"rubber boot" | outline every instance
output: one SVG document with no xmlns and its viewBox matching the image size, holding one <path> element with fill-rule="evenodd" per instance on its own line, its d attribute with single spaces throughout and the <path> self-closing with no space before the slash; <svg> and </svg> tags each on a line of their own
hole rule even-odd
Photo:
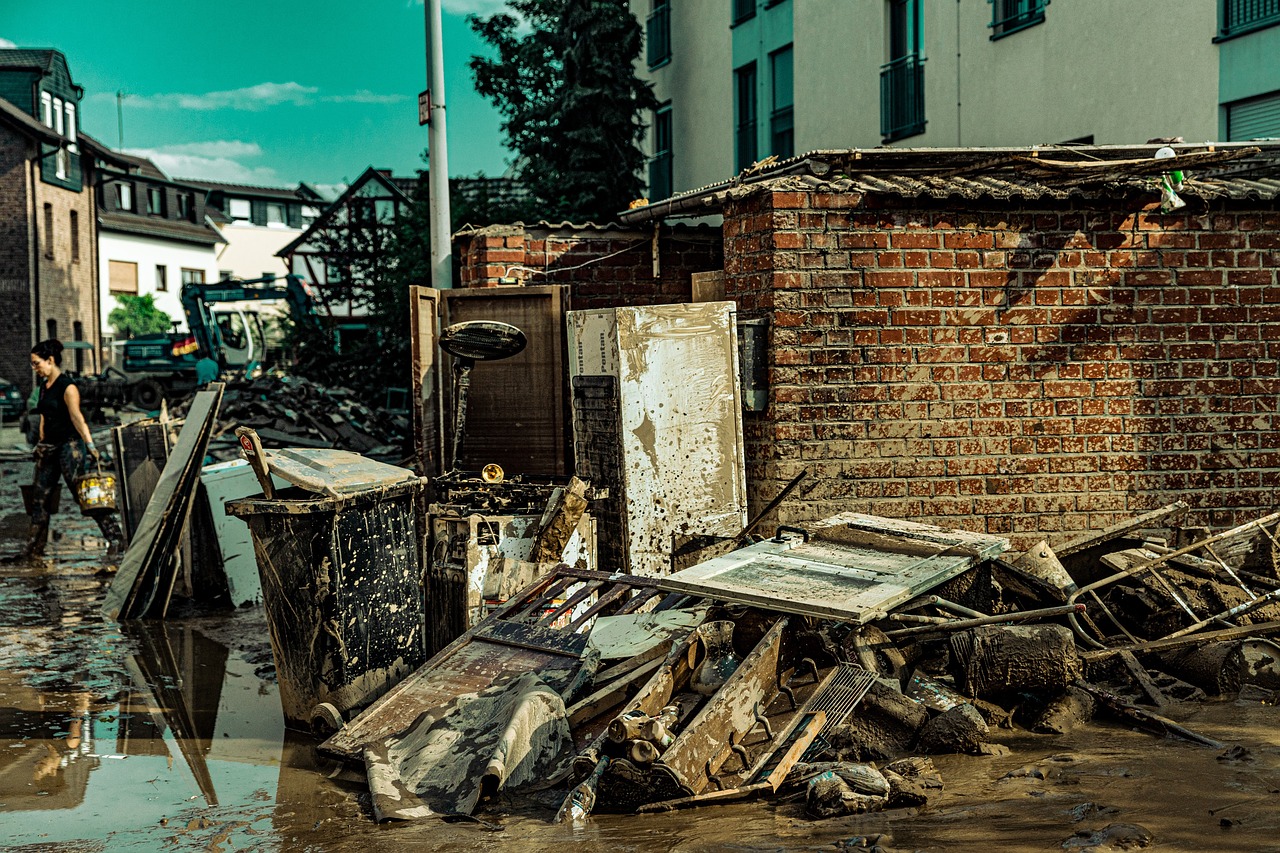
<svg viewBox="0 0 1280 853">
<path fill-rule="evenodd" d="M 46 522 L 42 524 L 32 524 L 30 528 L 29 540 L 24 555 L 30 558 L 36 558 L 43 557 L 45 553 L 49 531 L 49 524 Z"/>
</svg>

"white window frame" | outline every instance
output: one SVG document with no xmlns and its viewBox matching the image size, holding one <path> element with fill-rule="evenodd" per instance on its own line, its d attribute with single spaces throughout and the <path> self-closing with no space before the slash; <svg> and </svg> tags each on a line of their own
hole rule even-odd
<svg viewBox="0 0 1280 853">
<path fill-rule="evenodd" d="M 69 147 L 71 151 L 76 152 L 77 131 L 76 114 L 76 106 L 70 102 L 66 102 L 64 106 L 66 129 L 66 137 L 69 141 Z"/>
<path fill-rule="evenodd" d="M 233 222 L 251 222 L 252 216 L 252 205 L 249 199 L 229 198 L 227 212 Z M 236 214 L 238 207 L 242 209 L 243 215 Z"/>
<path fill-rule="evenodd" d="M 41 95 L 42 117 L 42 121 L 44 125 L 51 128 L 53 127 L 52 106 L 52 97 L 50 93 L 42 91 Z"/>
<path fill-rule="evenodd" d="M 133 186 L 131 183 L 119 182 L 117 185 L 117 203 L 120 210 L 130 212 L 136 211 L 136 206 L 133 193 Z"/>
<path fill-rule="evenodd" d="M 265 206 L 266 223 L 268 227 L 287 227 L 287 209 L 285 203 L 275 202 L 267 202 Z M 278 218 L 273 218 L 273 214 L 278 214 Z"/>
<path fill-rule="evenodd" d="M 60 136 L 64 133 L 63 107 L 63 101 L 59 98 L 55 97 L 52 102 L 53 122 L 52 126 L 56 133 Z"/>
<path fill-rule="evenodd" d="M 55 153 L 56 176 L 60 179 L 67 180 L 69 175 L 70 154 L 65 146 L 60 146 Z"/>
</svg>

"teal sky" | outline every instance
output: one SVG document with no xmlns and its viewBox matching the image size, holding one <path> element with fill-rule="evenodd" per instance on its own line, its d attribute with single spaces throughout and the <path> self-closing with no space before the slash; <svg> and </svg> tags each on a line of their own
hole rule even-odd
<svg viewBox="0 0 1280 853">
<path fill-rule="evenodd" d="M 423 0 L 231 0 L 210 4 L 147 0 L 0 0 L 0 47 L 56 48 L 66 55 L 74 81 L 86 91 L 81 110 L 81 129 L 115 149 L 118 142 L 116 91 L 124 89 L 124 148 L 150 156 L 172 176 L 286 186 L 302 181 L 328 186 L 352 180 L 371 165 L 407 175 L 424 166 L 420 156 L 427 147 L 427 129 L 417 124 L 417 94 L 426 88 L 425 29 Z M 450 175 L 503 174 L 511 157 L 503 146 L 497 111 L 475 92 L 466 60 L 486 49 L 466 25 L 466 13 L 489 14 L 504 7 L 502 0 L 443 0 Z"/>
</svg>

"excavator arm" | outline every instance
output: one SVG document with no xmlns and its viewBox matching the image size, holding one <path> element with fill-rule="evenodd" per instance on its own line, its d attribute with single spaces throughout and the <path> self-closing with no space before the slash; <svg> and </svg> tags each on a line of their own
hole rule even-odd
<svg viewBox="0 0 1280 853">
<path fill-rule="evenodd" d="M 295 321 L 319 323 L 316 308 L 317 302 L 310 287 L 299 275 L 244 280 L 231 279 L 210 283 L 190 283 L 183 286 L 180 297 L 187 323 L 201 356 L 210 356 L 225 369 L 226 361 L 221 332 L 210 308 L 213 304 L 242 301 L 286 300 Z"/>
</svg>

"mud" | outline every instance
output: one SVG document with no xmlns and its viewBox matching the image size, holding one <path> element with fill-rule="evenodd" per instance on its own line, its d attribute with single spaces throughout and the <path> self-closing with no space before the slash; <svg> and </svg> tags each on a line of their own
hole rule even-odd
<svg viewBox="0 0 1280 853">
<path fill-rule="evenodd" d="M 559 796 L 513 810 L 501 802 L 480 812 L 481 822 L 374 823 L 363 777 L 315 754 L 314 740 L 285 731 L 262 609 L 182 615 L 163 625 L 116 625 L 96 615 L 108 576 L 102 573 L 102 544 L 92 523 L 68 512 L 65 504 L 46 566 L 0 568 L 0 850 L 349 851 L 487 850 L 496 844 L 535 851 L 567 847 L 582 851 L 836 850 L 874 834 L 895 850 L 966 851 L 1088 849 L 1081 844 L 1111 826 L 1135 826 L 1151 835 L 1150 851 L 1280 851 L 1280 709 L 1255 700 L 1172 703 L 1160 712 L 1213 738 L 1242 747 L 1227 753 L 1096 722 L 1062 736 L 993 728 L 988 737 L 1011 750 L 998 757 L 954 755 L 933 757 L 946 787 L 921 808 L 818 820 L 805 816 L 803 797 L 782 803 L 756 802 L 645 816 L 600 815 L 577 829 L 550 825 Z M 25 528 L 18 486 L 30 478 L 29 463 L 0 463 L 0 553 L 18 551 Z"/>
</svg>

